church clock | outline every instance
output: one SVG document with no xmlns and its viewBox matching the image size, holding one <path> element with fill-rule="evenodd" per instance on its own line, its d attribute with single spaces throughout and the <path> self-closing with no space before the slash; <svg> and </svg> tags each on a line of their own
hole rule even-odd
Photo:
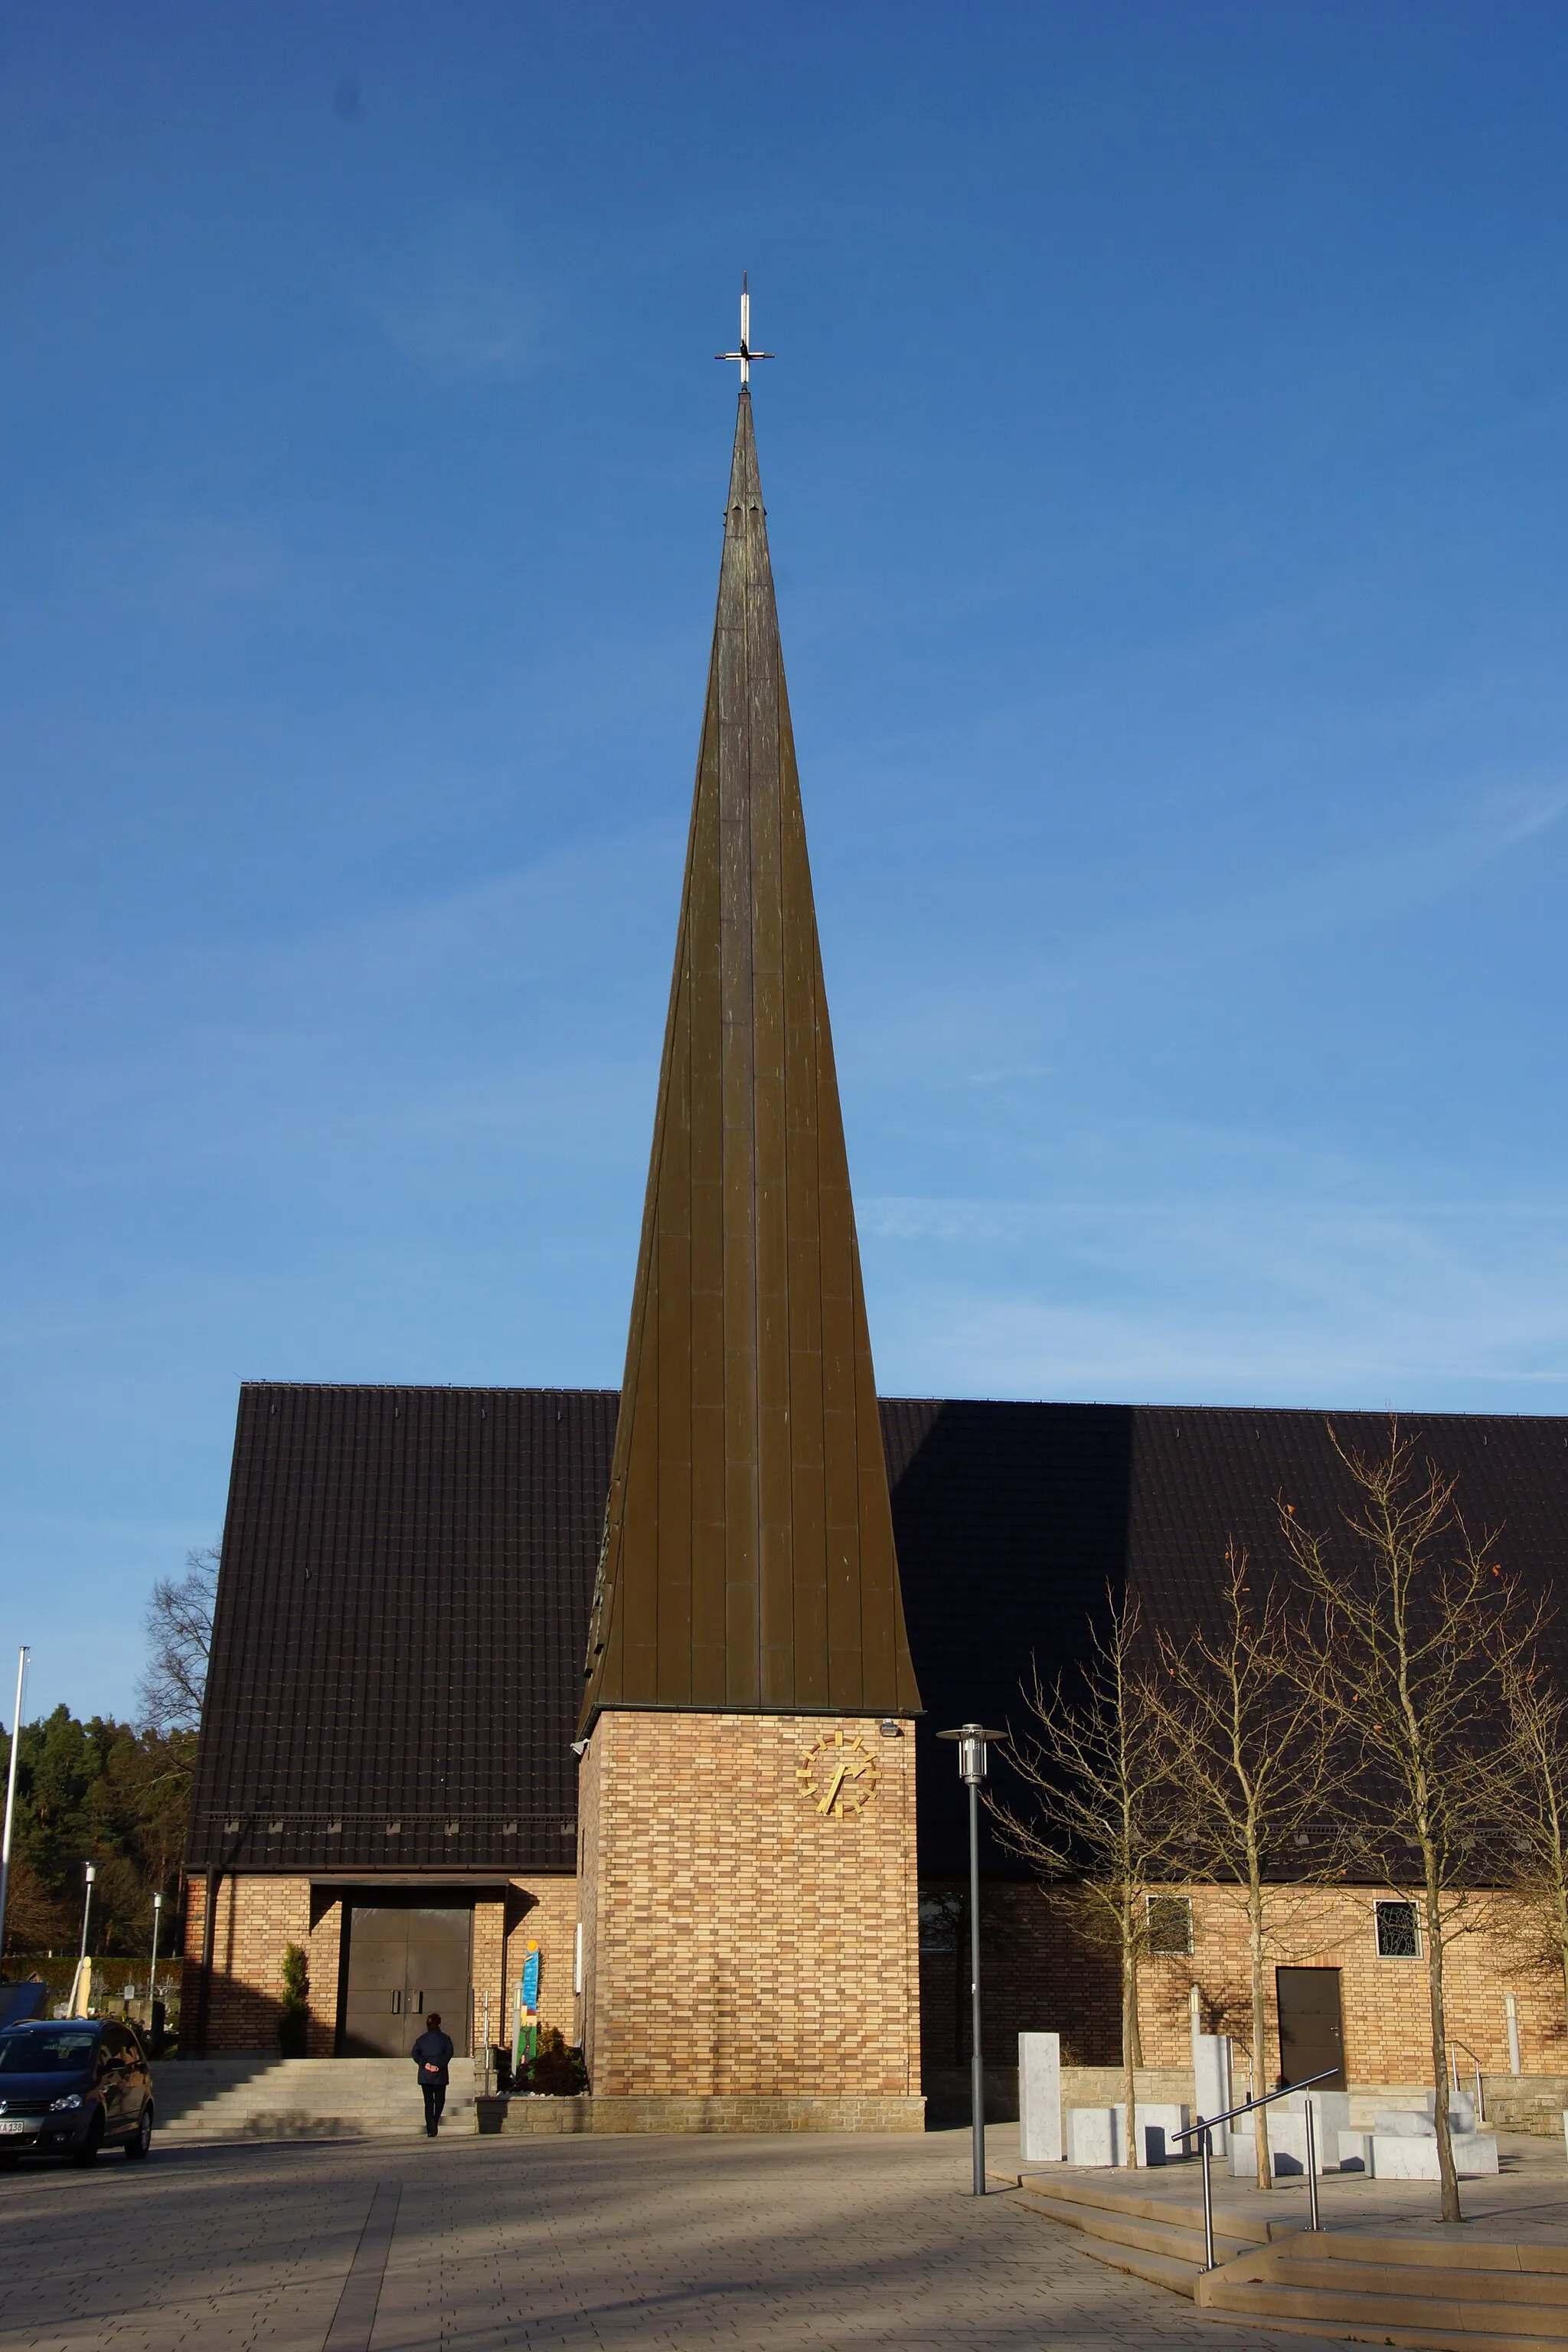
<svg viewBox="0 0 1568 2352">
<path fill-rule="evenodd" d="M 874 1794 L 879 1779 L 875 1756 L 858 1735 L 846 1736 L 841 1727 L 825 1735 L 804 1751 L 797 1769 L 797 1780 L 802 1792 L 820 1816 L 843 1820 L 859 1812 Z"/>
</svg>

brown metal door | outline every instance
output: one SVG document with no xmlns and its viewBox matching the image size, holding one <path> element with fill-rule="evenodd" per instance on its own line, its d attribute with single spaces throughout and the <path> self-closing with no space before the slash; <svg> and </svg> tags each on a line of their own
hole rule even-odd
<svg viewBox="0 0 1568 2352">
<path fill-rule="evenodd" d="M 406 2057 L 428 2011 L 437 2011 L 459 2056 L 468 2054 L 472 1910 L 389 1906 L 353 1906 L 351 1921 L 342 2054 Z"/>
<path fill-rule="evenodd" d="M 1328 1968 L 1279 1967 L 1277 1977 L 1281 2082 L 1291 2085 L 1331 2069 L 1331 2078 L 1321 2086 L 1326 2089 L 1346 2089 L 1343 2046 L 1340 1969 Z"/>
<path fill-rule="evenodd" d="M 434 2011 L 442 2016 L 442 2030 L 450 2037 L 458 2056 L 469 2055 L 468 2025 L 472 1912 L 468 1910 L 422 1908 L 407 1911 L 408 1935 L 405 1988 L 407 2027 L 405 2052 L 424 2028 L 424 2017 Z"/>
</svg>

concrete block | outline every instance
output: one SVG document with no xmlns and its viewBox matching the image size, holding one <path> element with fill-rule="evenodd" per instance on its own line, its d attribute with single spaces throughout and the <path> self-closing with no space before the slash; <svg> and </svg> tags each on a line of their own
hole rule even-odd
<svg viewBox="0 0 1568 2352">
<path fill-rule="evenodd" d="M 1338 2162 L 1341 2172 L 1359 2172 L 1370 2177 L 1373 2173 L 1373 2135 L 1360 2131 L 1342 2130 L 1337 2136 Z"/>
<path fill-rule="evenodd" d="M 1205 2034 L 1194 2038 L 1195 2116 L 1225 2114 L 1235 2103 L 1233 2088 L 1232 2042 L 1227 2036 Z M 1213 2153 L 1223 2158 L 1227 2151 L 1231 2129 L 1222 2125 L 1210 2136 Z"/>
<path fill-rule="evenodd" d="M 1125 2156 L 1125 2103 L 1117 2103 L 1113 2107 L 1069 2108 L 1067 2118 L 1068 2162 L 1090 2167 L 1121 2167 Z M 1142 2162 L 1159 2164 L 1180 2158 L 1184 2144 L 1176 2143 L 1173 2136 L 1191 2121 L 1189 2108 L 1178 2103 L 1139 2103 L 1136 2115 Z"/>
<path fill-rule="evenodd" d="M 1124 2106 L 1068 2109 L 1067 2119 L 1068 2163 L 1087 2168 L 1111 2168 L 1122 2162 L 1124 2136 Z"/>
<path fill-rule="evenodd" d="M 1402 2110 L 1380 2109 L 1375 2113 L 1374 2130 L 1380 2137 L 1435 2140 L 1436 2126 L 1431 2116 Z"/>
<path fill-rule="evenodd" d="M 1493 2132 L 1454 2133 L 1453 2141 L 1456 2167 L 1460 2175 L 1469 2177 L 1498 2174 L 1500 2168 L 1497 2136 Z"/>
<path fill-rule="evenodd" d="M 1278 2103 L 1268 2110 L 1268 2133 L 1271 2174 L 1276 2179 L 1304 2179 L 1307 2162 L 1306 2119 L 1304 2113 L 1283 2112 Z M 1256 2179 L 1256 2132 L 1248 2118 L 1249 2126 L 1244 2136 L 1239 2130 L 1233 2143 L 1231 2161 L 1232 2178 Z M 1321 2124 L 1317 2126 L 1316 2158 L 1319 2175 L 1334 2167 L 1337 2159 L 1337 2134 L 1324 2135 Z"/>
<path fill-rule="evenodd" d="M 1373 2137 L 1373 2168 L 1374 2178 L 1436 2180 L 1439 2175 L 1436 2138 L 1378 2133 Z M 1497 2137 L 1494 2134 L 1454 2134 L 1453 2144 L 1456 2168 L 1463 2178 L 1496 2174 L 1499 2169 Z"/>
<path fill-rule="evenodd" d="M 1139 2103 L 1136 2113 L 1142 2158 L 1146 2165 L 1154 2166 L 1183 2159 L 1192 2143 L 1178 2140 L 1176 2135 L 1184 2129 L 1192 2118 L 1186 2105 L 1172 2103 Z"/>
<path fill-rule="evenodd" d="M 1321 2169 L 1332 2165 L 1338 2133 L 1351 2129 L 1350 2094 L 1316 2088 L 1310 2091 L 1291 2094 L 1281 2105 L 1291 2114 L 1303 2116 L 1310 2104 L 1312 2109 Z"/>
<path fill-rule="evenodd" d="M 1477 2125 L 1476 2104 L 1473 2093 L 1449 2088 L 1448 2106 L 1451 2132 L 1468 2134 L 1474 2133 Z M 1429 2091 L 1424 2094 L 1423 2110 L 1428 2118 L 1436 2118 L 1436 2092 Z"/>
<path fill-rule="evenodd" d="M 1020 2157 L 1024 2162 L 1054 2162 L 1063 2159 L 1061 2088 L 1060 2036 L 1057 2033 L 1021 2033 L 1018 2038 Z"/>
<path fill-rule="evenodd" d="M 1387 2134 L 1380 2131 L 1373 2136 L 1373 2172 L 1378 2179 L 1436 2179 L 1439 2177 L 1436 2139 L 1404 2134 Z"/>
</svg>

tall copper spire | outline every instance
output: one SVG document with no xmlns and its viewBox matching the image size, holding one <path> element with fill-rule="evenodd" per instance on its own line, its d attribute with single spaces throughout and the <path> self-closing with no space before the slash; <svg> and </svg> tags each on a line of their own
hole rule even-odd
<svg viewBox="0 0 1568 2352">
<path fill-rule="evenodd" d="M 741 391 L 710 675 L 604 1546 L 590 1634 L 584 1726 L 604 1707 L 908 1715 L 920 1707 L 903 1618 L 868 1335 L 749 397 Z"/>
</svg>

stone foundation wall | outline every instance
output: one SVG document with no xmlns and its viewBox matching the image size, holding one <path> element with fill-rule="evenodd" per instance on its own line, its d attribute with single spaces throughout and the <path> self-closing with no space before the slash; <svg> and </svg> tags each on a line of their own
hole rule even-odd
<svg viewBox="0 0 1568 2352">
<path fill-rule="evenodd" d="M 1482 2089 L 1487 2127 L 1531 2133 L 1563 2144 L 1564 2113 L 1568 2111 L 1568 2074 L 1482 2074 Z M 1472 2086 L 1472 2078 L 1461 2073 L 1461 2082 L 1467 2089 Z"/>
<path fill-rule="evenodd" d="M 925 2127 L 923 2098 L 715 2096 L 647 2095 L 518 2098 L 509 2102 L 503 2128 L 506 2136 L 627 2133 L 920 2132 Z"/>
<path fill-rule="evenodd" d="M 584 1926 L 588 1954 L 586 2055 L 595 2097 L 654 2094 L 692 2099 L 919 2100 L 918 1963 L 913 1738 L 881 1738 L 875 1719 L 614 1711 L 598 1717 L 579 1795 L 584 1834 Z M 853 1813 L 823 1815 L 817 1804 L 858 1738 L 875 1774 L 874 1793 Z M 809 1788 L 800 1777 L 804 1762 L 824 1739 L 833 1745 Z"/>
</svg>

